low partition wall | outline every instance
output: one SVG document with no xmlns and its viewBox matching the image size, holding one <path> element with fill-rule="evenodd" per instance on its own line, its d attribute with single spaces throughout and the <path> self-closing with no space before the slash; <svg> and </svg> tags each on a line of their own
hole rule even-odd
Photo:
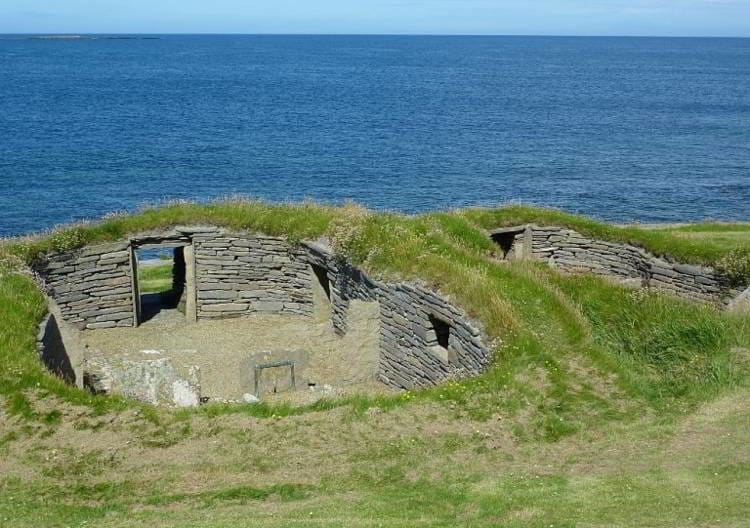
<svg viewBox="0 0 750 528">
<path fill-rule="evenodd" d="M 507 258 L 533 258 L 545 261 L 552 266 L 571 272 L 586 272 L 636 281 L 641 286 L 666 291 L 691 300 L 728 305 L 741 294 L 742 289 L 732 285 L 729 279 L 712 268 L 669 262 L 633 245 L 598 240 L 587 237 L 571 229 L 551 226 L 540 226 L 534 224 L 494 230 L 489 234 L 502 248 Z"/>
<path fill-rule="evenodd" d="M 145 246 L 152 247 L 163 241 L 181 245 L 185 259 L 187 306 L 192 306 L 197 320 L 269 314 L 311 318 L 328 317 L 338 335 L 346 335 L 349 307 L 352 302 L 377 303 L 379 327 L 379 380 L 392 387 L 408 389 L 433 385 L 446 379 L 479 374 L 491 361 L 491 350 L 479 329 L 464 312 L 443 296 L 422 286 L 408 283 L 389 283 L 373 280 L 362 271 L 337 256 L 325 245 L 314 242 L 291 244 L 283 238 L 251 233 L 232 233 L 216 228 L 180 228 L 164 233 L 150 233 L 120 243 L 98 245 L 51 256 L 35 266 L 51 299 L 59 305 L 64 323 L 85 330 L 139 325 L 136 248 Z"/>
</svg>

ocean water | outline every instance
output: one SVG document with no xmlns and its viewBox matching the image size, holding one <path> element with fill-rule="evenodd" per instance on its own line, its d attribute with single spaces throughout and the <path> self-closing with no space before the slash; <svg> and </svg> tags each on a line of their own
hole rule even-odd
<svg viewBox="0 0 750 528">
<path fill-rule="evenodd" d="M 329 36 L 163 36 L 159 38 L 47 40 L 2 36 L 0 40 L 0 235 L 12 235 L 168 199 L 206 199 L 239 194 L 274 200 L 314 199 L 336 203 L 352 199 L 371 207 L 411 212 L 476 204 L 491 205 L 512 201 L 549 205 L 614 221 L 681 221 L 708 218 L 750 220 L 750 39 Z"/>
</svg>

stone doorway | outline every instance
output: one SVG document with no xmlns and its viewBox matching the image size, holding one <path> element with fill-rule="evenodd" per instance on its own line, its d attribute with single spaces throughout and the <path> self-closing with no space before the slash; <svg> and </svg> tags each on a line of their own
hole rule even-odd
<svg viewBox="0 0 750 528">
<path fill-rule="evenodd" d="M 331 283 L 327 268 L 316 264 L 310 264 L 310 268 L 312 277 L 313 303 L 316 317 L 320 320 L 325 320 L 330 319 L 332 307 L 331 298 Z"/>
<path fill-rule="evenodd" d="M 178 318 L 188 317 L 189 320 L 194 320 L 195 292 L 193 273 L 194 268 L 192 246 L 184 243 L 172 243 L 167 241 L 160 243 L 152 243 L 140 245 L 134 243 L 131 250 L 131 262 L 133 273 L 133 288 L 136 319 L 135 327 L 148 322 L 153 319 Z"/>
<path fill-rule="evenodd" d="M 502 228 L 494 230 L 490 233 L 492 239 L 499 247 L 502 259 L 507 260 L 522 259 L 524 255 L 523 238 L 525 231 L 525 226 L 518 227 Z"/>
</svg>

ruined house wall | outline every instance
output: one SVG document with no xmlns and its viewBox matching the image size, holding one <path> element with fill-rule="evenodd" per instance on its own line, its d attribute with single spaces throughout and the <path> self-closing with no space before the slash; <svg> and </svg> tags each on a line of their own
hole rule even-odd
<svg viewBox="0 0 750 528">
<path fill-rule="evenodd" d="M 204 234 L 195 236 L 193 240 L 197 291 L 197 318 L 233 317 L 256 313 L 270 313 L 308 315 L 312 313 L 313 303 L 311 285 L 311 272 L 299 248 L 295 248 L 282 238 L 257 235 Z"/>
<path fill-rule="evenodd" d="M 292 245 L 283 238 L 252 234 L 229 233 L 217 230 L 190 231 L 189 249 L 194 255 L 194 269 L 187 265 L 188 273 L 194 273 L 196 314 L 198 319 L 237 317 L 255 314 L 284 314 L 307 317 L 329 316 L 334 330 L 340 335 L 347 334 L 350 306 L 354 301 L 378 304 L 380 354 L 378 378 L 392 387 L 408 389 L 432 385 L 449 378 L 478 374 L 490 363 L 491 351 L 468 316 L 444 297 L 421 286 L 405 283 L 386 283 L 371 279 L 365 273 L 334 255 L 326 246 L 310 242 Z M 88 247 L 80 251 L 51 257 L 44 267 L 51 295 L 61 306 L 64 319 L 86 329 L 134 325 L 132 277 L 129 242 Z M 315 294 L 315 286 L 319 292 L 327 289 L 327 311 L 319 312 L 320 294 Z M 326 288 L 316 286 L 320 279 L 313 266 L 327 278 Z M 139 239 L 141 243 L 158 243 L 159 234 Z M 441 340 L 435 325 L 440 325 Z"/>
<path fill-rule="evenodd" d="M 449 378 L 479 374 L 491 361 L 491 349 L 483 339 L 479 330 L 465 313 L 438 294 L 420 286 L 406 283 L 386 283 L 373 280 L 360 270 L 335 258 L 318 245 L 305 244 L 308 262 L 326 267 L 331 283 L 332 323 L 338 332 L 346 333 L 347 311 L 350 301 L 378 302 L 380 307 L 380 354 L 379 379 L 386 384 L 396 388 L 408 389 L 433 385 Z M 449 335 L 447 348 L 440 346 L 433 322 L 436 318 L 447 326 Z"/>
<path fill-rule="evenodd" d="M 624 279 L 636 280 L 641 286 L 666 291 L 681 297 L 697 301 L 727 305 L 740 294 L 740 289 L 732 287 L 729 280 L 711 268 L 670 262 L 655 256 L 636 246 L 593 239 L 585 236 L 573 230 L 561 227 L 528 225 L 517 229 L 524 231 L 516 235 L 514 246 L 524 245 L 525 254 L 548 263 L 552 266 L 571 272 L 587 272 Z"/>
<path fill-rule="evenodd" d="M 120 326 L 132 326 L 134 322 L 134 311 L 129 246 L 129 242 L 121 242 L 86 247 L 78 251 L 56 254 L 37 266 L 36 270 L 44 281 L 47 292 L 59 306 L 63 319 L 81 329 L 110 328 Z"/>
<path fill-rule="evenodd" d="M 381 313 L 381 350 L 380 377 L 383 382 L 395 387 L 408 389 L 433 385 L 448 378 L 468 376 L 478 374 L 487 367 L 491 359 L 491 352 L 481 337 L 479 331 L 469 320 L 467 315 L 440 296 L 424 288 L 404 283 L 383 286 L 380 291 Z M 447 350 L 439 345 L 431 317 L 446 323 L 449 328 L 449 344 Z"/>
</svg>

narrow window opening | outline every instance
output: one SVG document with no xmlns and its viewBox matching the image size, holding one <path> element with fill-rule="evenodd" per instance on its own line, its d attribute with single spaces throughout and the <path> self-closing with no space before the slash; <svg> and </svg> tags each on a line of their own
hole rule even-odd
<svg viewBox="0 0 750 528">
<path fill-rule="evenodd" d="M 440 359 L 443 363 L 448 365 L 453 364 L 456 360 L 455 350 L 451 346 L 451 325 L 445 321 L 434 316 L 430 316 L 429 318 L 435 338 L 432 344 L 429 348 L 436 357 Z"/>
<path fill-rule="evenodd" d="M 433 316 L 430 316 L 430 320 L 437 339 L 437 345 L 445 349 L 449 348 L 450 340 L 450 334 L 451 328 L 449 324 Z"/>
</svg>

